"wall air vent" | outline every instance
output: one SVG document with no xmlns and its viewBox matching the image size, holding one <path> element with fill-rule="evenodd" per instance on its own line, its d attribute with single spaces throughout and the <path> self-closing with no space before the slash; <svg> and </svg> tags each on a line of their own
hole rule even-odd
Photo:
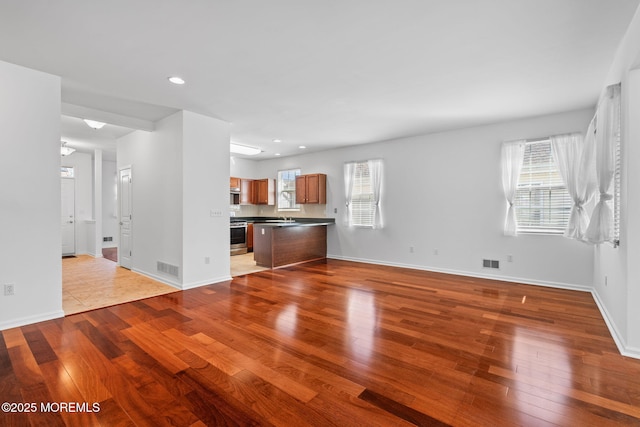
<svg viewBox="0 0 640 427">
<path fill-rule="evenodd" d="M 103 237 L 103 242 L 111 242 L 113 241 L 113 237 Z"/>
<path fill-rule="evenodd" d="M 166 263 L 159 261 L 157 261 L 157 270 L 164 273 L 177 277 L 179 277 L 179 267 L 177 266 Z"/>
<path fill-rule="evenodd" d="M 483 259 L 483 268 L 499 269 L 499 260 L 497 260 Z"/>
</svg>

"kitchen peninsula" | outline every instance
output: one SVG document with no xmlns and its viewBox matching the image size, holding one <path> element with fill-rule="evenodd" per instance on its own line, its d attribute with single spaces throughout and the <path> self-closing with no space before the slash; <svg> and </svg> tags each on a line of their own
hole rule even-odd
<svg viewBox="0 0 640 427">
<path fill-rule="evenodd" d="M 274 268 L 313 260 L 326 258 L 327 246 L 327 226 L 335 224 L 334 218 L 311 219 L 307 218 L 297 218 L 290 220 L 270 220 L 266 222 L 256 222 L 253 227 L 254 233 L 253 237 L 254 257 L 257 265 L 269 268 Z"/>
</svg>

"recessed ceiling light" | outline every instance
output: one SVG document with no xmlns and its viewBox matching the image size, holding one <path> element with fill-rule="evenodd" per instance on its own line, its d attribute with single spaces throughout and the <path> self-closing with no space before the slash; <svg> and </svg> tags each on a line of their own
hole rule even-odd
<svg viewBox="0 0 640 427">
<path fill-rule="evenodd" d="M 185 80 L 180 77 L 176 76 L 173 76 L 168 78 L 168 80 L 172 83 L 177 85 L 181 85 L 185 84 Z"/>
<path fill-rule="evenodd" d="M 302 149 L 306 149 L 306 146 L 302 145 L 300 145 L 299 148 Z"/>
<path fill-rule="evenodd" d="M 283 141 L 280 139 L 273 139 L 272 142 L 276 143 L 280 143 Z"/>
<path fill-rule="evenodd" d="M 241 145 L 236 144 L 234 143 L 230 143 L 230 152 L 238 154 L 251 155 L 255 155 L 260 154 L 262 150 L 258 148 Z"/>
<path fill-rule="evenodd" d="M 280 156 L 282 154 L 278 153 L 273 154 L 276 156 Z"/>
<path fill-rule="evenodd" d="M 90 127 L 94 129 L 101 129 L 105 124 L 104 122 L 100 122 L 92 120 L 87 119 L 83 119 L 84 122 Z"/>
</svg>

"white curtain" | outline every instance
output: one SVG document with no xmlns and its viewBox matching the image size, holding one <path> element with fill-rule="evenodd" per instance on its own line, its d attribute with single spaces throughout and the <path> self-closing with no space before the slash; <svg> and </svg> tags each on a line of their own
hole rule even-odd
<svg viewBox="0 0 640 427">
<path fill-rule="evenodd" d="M 381 193 L 382 175 L 382 160 L 378 159 L 373 160 L 368 160 L 368 165 L 372 188 L 374 205 L 373 216 L 373 228 L 382 228 L 382 216 L 380 206 L 381 199 L 380 197 Z"/>
<path fill-rule="evenodd" d="M 573 201 L 570 217 L 564 233 L 564 237 L 580 240 L 585 240 L 585 235 L 589 222 L 589 218 L 584 207 L 595 194 L 596 182 L 594 170 L 595 166 L 594 154 L 594 125 L 592 121 L 588 129 L 585 140 L 580 133 L 553 136 L 550 138 L 555 162 Z"/>
<path fill-rule="evenodd" d="M 501 160 L 502 166 L 502 182 L 504 194 L 507 202 L 507 209 L 504 227 L 504 234 L 507 236 L 517 236 L 517 221 L 514 205 L 519 176 L 522 169 L 525 147 L 525 140 L 508 142 L 502 144 Z"/>
<path fill-rule="evenodd" d="M 595 151 L 596 155 L 596 170 L 599 200 L 593 211 L 590 223 L 586 232 L 586 239 L 592 243 L 603 243 L 612 239 L 613 232 L 612 228 L 613 214 L 607 202 L 613 198 L 609 191 L 615 171 L 615 153 L 619 119 L 620 121 L 620 84 L 608 87 L 604 98 L 598 107 L 597 116 L 596 145 Z"/>
<path fill-rule="evenodd" d="M 350 213 L 352 205 L 353 183 L 355 178 L 356 168 L 356 162 L 349 162 L 344 164 L 344 173 L 345 195 L 345 203 L 346 207 L 345 212 L 345 223 L 350 226 L 351 224 L 351 213 Z"/>
</svg>

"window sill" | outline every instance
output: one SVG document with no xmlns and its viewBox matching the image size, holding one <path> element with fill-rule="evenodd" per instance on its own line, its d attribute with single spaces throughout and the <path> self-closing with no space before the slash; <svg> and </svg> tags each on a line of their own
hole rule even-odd
<svg viewBox="0 0 640 427">
<path fill-rule="evenodd" d="M 517 234 L 518 236 L 525 235 L 531 235 L 536 236 L 534 235 L 552 236 L 556 236 L 563 237 L 564 231 L 556 232 L 558 231 L 518 231 Z"/>
</svg>

